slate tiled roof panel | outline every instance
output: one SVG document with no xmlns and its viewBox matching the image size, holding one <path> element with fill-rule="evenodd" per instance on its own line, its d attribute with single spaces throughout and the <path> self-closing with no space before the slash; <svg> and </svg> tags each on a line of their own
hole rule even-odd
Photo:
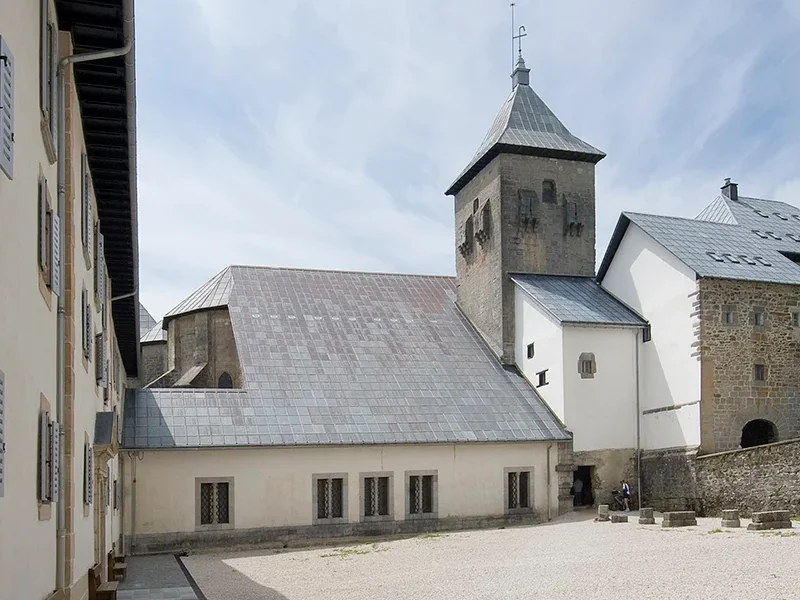
<svg viewBox="0 0 800 600">
<path fill-rule="evenodd" d="M 646 326 L 646 321 L 621 302 L 612 296 L 591 278 L 587 277 L 557 276 L 522 274 L 515 274 L 510 277 L 516 284 L 541 306 L 562 323 L 571 323 L 626 326 Z"/>
<path fill-rule="evenodd" d="M 139 303 L 139 319 L 140 337 L 144 336 L 156 325 L 156 321 L 143 305 L 144 304 Z"/>
<path fill-rule="evenodd" d="M 159 342 L 167 341 L 167 332 L 163 328 L 163 321 L 159 321 L 140 339 L 140 343 L 144 343 Z"/>
<path fill-rule="evenodd" d="M 233 285 L 233 280 L 231 274 L 231 267 L 227 267 L 202 286 L 196 291 L 166 314 L 164 320 L 167 320 L 178 315 L 199 310 L 219 307 L 227 305 Z"/>
<path fill-rule="evenodd" d="M 742 225 L 740 217 L 736 217 L 740 225 L 731 225 L 706 221 L 633 213 L 623 213 L 622 218 L 630 220 L 661 244 L 700 276 L 779 283 L 800 284 L 800 267 L 780 253 L 780 251 L 800 251 L 800 243 L 784 237 L 780 240 L 764 239 L 753 233 L 751 229 Z"/>
<path fill-rule="evenodd" d="M 452 194 L 456 193 L 482 165 L 483 161 L 489 157 L 495 148 L 503 147 L 511 151 L 515 148 L 528 151 L 541 150 L 546 154 L 559 153 L 581 160 L 596 162 L 606 156 L 603 152 L 571 134 L 544 102 L 528 84 L 516 85 L 497 115 L 487 134 L 470 162 L 453 183 L 447 193 Z"/>
<path fill-rule="evenodd" d="M 724 197 L 718 196 L 715 200 L 696 216 L 696 220 L 708 221 L 726 224 L 738 224 Z"/>
<path fill-rule="evenodd" d="M 124 440 L 125 447 L 357 444 L 565 440 L 569 435 L 535 392 L 516 371 L 503 368 L 454 305 L 455 279 L 446 277 L 276 269 L 256 267 L 230 267 L 232 283 L 228 304 L 246 389 L 241 391 L 156 389 L 136 390 L 126 401 Z"/>
</svg>

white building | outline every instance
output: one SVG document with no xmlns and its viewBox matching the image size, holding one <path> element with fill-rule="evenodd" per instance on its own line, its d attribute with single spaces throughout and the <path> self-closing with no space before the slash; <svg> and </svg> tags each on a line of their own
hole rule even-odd
<svg viewBox="0 0 800 600">
<path fill-rule="evenodd" d="M 17 599 L 87 598 L 89 569 L 96 564 L 105 565 L 107 554 L 120 539 L 121 479 L 117 457 L 119 428 L 117 424 L 128 373 L 136 374 L 138 359 L 135 174 L 132 53 L 98 63 L 74 60 L 89 50 L 129 49 L 133 24 L 124 25 L 125 12 L 130 20 L 133 6 L 127 2 L 0 0 L 0 281 L 4 282 L 0 296 L 0 597 Z"/>
</svg>

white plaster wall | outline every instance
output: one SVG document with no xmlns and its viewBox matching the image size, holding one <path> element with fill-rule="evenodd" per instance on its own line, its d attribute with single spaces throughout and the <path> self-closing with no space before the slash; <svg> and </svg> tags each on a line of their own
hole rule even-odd
<svg viewBox="0 0 800 600">
<path fill-rule="evenodd" d="M 516 285 L 515 287 L 515 361 L 517 366 L 532 385 L 536 386 L 538 379 L 537 373 L 547 368 L 548 385 L 536 388 L 554 413 L 563 421 L 564 417 L 564 387 L 562 349 L 563 345 L 561 325 L 548 316 L 541 307 Z M 533 359 L 527 359 L 527 345 L 534 342 L 535 352 Z"/>
<path fill-rule="evenodd" d="M 694 293 L 697 288 L 695 273 L 666 250 L 636 225 L 631 222 L 601 285 L 643 315 L 651 323 L 652 341 L 643 344 L 640 359 L 642 383 L 641 408 L 645 410 L 697 402 L 700 398 L 700 362 L 692 356 L 695 338 L 693 312 Z M 658 413 L 658 417 L 642 418 L 642 442 L 645 449 L 676 447 L 699 444 L 700 436 L 699 411 L 681 409 Z"/>
<path fill-rule="evenodd" d="M 234 525 L 236 529 L 312 524 L 312 475 L 316 473 L 348 473 L 348 517 L 351 523 L 359 521 L 360 496 L 359 473 L 389 470 L 394 473 L 394 519 L 403 520 L 405 513 L 405 470 L 438 470 L 438 517 L 504 515 L 504 467 L 533 467 L 533 498 L 535 509 L 546 517 L 546 462 L 547 442 L 509 444 L 412 445 L 146 451 L 141 461 L 134 459 L 136 472 L 135 534 L 195 531 L 195 479 L 201 477 L 234 477 Z M 130 481 L 134 462 L 125 455 L 125 533 L 130 534 L 133 508 Z M 553 514 L 557 514 L 557 452 L 554 445 L 551 454 L 551 503 Z"/>
<path fill-rule="evenodd" d="M 563 331 L 564 388 L 565 421 L 567 426 L 574 434 L 573 449 L 577 451 L 627 448 L 634 448 L 636 444 L 636 382 L 635 369 L 636 329 L 625 328 L 564 326 Z M 578 365 L 580 355 L 586 352 L 594 353 L 596 362 L 596 372 L 593 378 L 581 379 Z"/>
<path fill-rule="evenodd" d="M 48 159 L 40 127 L 39 84 L 39 1 L 0 0 L 0 34 L 9 46 L 15 61 L 14 133 L 15 137 L 13 181 L 0 171 L 0 323 L 0 369 L 5 373 L 5 491 L 0 500 L 0 597 L 38 600 L 50 594 L 55 586 L 55 555 L 56 521 L 54 506 L 50 520 L 39 521 L 37 494 L 37 452 L 40 393 L 55 407 L 56 379 L 55 339 L 56 333 L 56 297 L 50 293 L 50 309 L 39 291 L 37 258 L 38 180 L 40 167 L 47 180 L 51 198 L 56 199 L 56 167 Z"/>
</svg>

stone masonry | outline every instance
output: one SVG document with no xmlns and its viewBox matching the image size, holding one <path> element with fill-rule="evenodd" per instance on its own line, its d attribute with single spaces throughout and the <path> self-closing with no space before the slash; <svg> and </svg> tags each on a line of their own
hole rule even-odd
<svg viewBox="0 0 800 600">
<path fill-rule="evenodd" d="M 149 384 L 166 372 L 166 362 L 167 343 L 165 339 L 164 341 L 150 342 L 141 344 L 140 378 L 143 385 Z"/>
<path fill-rule="evenodd" d="M 777 428 L 777 441 L 800 437 L 800 331 L 792 325 L 792 313 L 800 310 L 800 286 L 713 279 L 701 279 L 699 283 L 701 386 L 701 450 L 703 454 L 739 448 L 743 428 L 750 420 L 761 419 L 771 422 Z M 764 365 L 765 381 L 757 381 L 755 377 L 756 365 Z M 723 314 L 729 310 L 735 314 L 734 324 L 725 324 Z M 755 324 L 756 312 L 765 314 L 765 325 Z"/>
<path fill-rule="evenodd" d="M 514 304 L 513 285 L 506 275 L 514 272 L 593 276 L 595 263 L 595 194 L 594 164 L 584 162 L 501 153 L 456 194 L 455 207 L 456 242 L 460 249 L 456 254 L 459 305 L 504 363 L 514 363 Z M 542 201 L 544 180 L 555 181 L 557 201 L 550 203 Z M 485 235 L 476 237 L 475 232 L 485 228 Z"/>
</svg>

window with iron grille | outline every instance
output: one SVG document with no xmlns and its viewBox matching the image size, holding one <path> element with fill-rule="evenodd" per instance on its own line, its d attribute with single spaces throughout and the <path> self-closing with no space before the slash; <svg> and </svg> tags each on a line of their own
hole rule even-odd
<svg viewBox="0 0 800 600">
<path fill-rule="evenodd" d="M 314 522 L 342 522 L 346 521 L 347 508 L 346 503 L 346 486 L 347 478 L 346 474 L 321 474 L 313 476 L 314 486 L 313 492 L 314 508 Z"/>
<path fill-rule="evenodd" d="M 532 510 L 532 490 L 531 485 L 532 479 L 531 474 L 533 470 L 531 467 L 521 467 L 519 468 L 509 468 L 505 469 L 505 475 L 506 479 L 505 484 L 505 508 L 507 513 L 520 512 L 528 512 Z"/>
<path fill-rule="evenodd" d="M 218 529 L 231 528 L 233 524 L 233 478 L 197 478 L 196 483 L 196 529 Z"/>
<path fill-rule="evenodd" d="M 579 374 L 582 379 L 590 378 L 594 378 L 596 371 L 596 362 L 594 353 L 586 352 L 580 354 L 578 362 L 578 370 Z"/>
<path fill-rule="evenodd" d="M 436 471 L 417 471 L 415 472 L 406 472 L 406 480 L 407 518 L 424 517 L 435 517 L 438 509 L 437 487 L 437 482 L 438 476 Z"/>
<path fill-rule="evenodd" d="M 391 518 L 392 510 L 392 477 L 391 473 L 361 473 L 362 508 L 361 515 L 363 519 L 374 520 L 379 520 L 387 518 Z"/>
</svg>

